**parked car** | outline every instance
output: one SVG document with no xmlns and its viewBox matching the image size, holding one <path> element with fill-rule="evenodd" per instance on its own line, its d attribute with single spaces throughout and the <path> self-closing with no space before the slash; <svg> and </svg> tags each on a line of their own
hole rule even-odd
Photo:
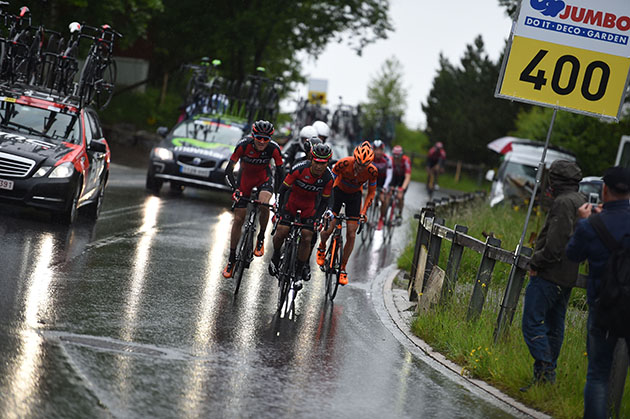
<svg viewBox="0 0 630 419">
<path fill-rule="evenodd" d="M 83 207 L 88 216 L 94 219 L 98 217 L 102 204 L 109 173 L 110 151 L 95 111 L 87 107 L 80 109 L 76 103 L 67 102 L 58 97 L 32 90 L 19 90 L 15 88 L 0 89 L 0 201 L 52 210 L 61 222 L 71 224 L 76 220 L 78 209 Z"/>
<path fill-rule="evenodd" d="M 586 197 L 589 203 L 594 204 L 598 204 L 602 202 L 602 197 L 603 181 L 602 177 L 596 176 L 590 176 L 588 177 L 584 177 L 580 182 L 579 187 L 579 191 L 583 193 Z"/>
<path fill-rule="evenodd" d="M 168 182 L 171 190 L 176 193 L 181 193 L 185 187 L 190 187 L 225 190 L 232 190 L 225 182 L 225 171 L 230 157 L 239 141 L 245 136 L 247 124 L 245 120 L 216 115 L 198 115 L 177 124 L 169 134 L 165 128 L 158 130 L 165 138 L 160 144 L 151 151 L 150 160 L 146 181 L 146 189 L 158 195 L 164 182 Z"/>
<path fill-rule="evenodd" d="M 544 145 L 530 140 L 513 141 L 510 148 L 505 154 L 497 172 L 490 170 L 486 173 L 486 179 L 492 182 L 490 197 L 490 205 L 493 206 L 501 202 L 522 202 L 529 199 L 535 183 L 537 170 L 542 154 Z M 548 169 L 553 161 L 560 159 L 575 161 L 576 159 L 573 153 L 559 147 L 549 146 L 545 159 L 545 168 Z"/>
</svg>

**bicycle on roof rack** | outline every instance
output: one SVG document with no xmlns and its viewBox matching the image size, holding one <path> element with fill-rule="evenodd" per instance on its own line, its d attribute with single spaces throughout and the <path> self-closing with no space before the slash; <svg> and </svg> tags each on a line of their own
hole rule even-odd
<svg viewBox="0 0 630 419">
<path fill-rule="evenodd" d="M 108 25 L 103 25 L 99 28 L 97 28 L 85 25 L 81 25 L 82 29 L 88 29 L 97 32 L 97 35 L 88 35 L 83 33 L 79 36 L 91 39 L 94 41 L 90 48 L 87 58 L 80 74 L 78 88 L 78 94 L 81 107 L 90 104 L 94 102 L 95 106 L 102 109 L 108 105 L 114 93 L 114 86 L 117 75 L 117 66 L 113 56 L 113 47 L 115 38 L 120 38 L 123 36 Z"/>
<path fill-rule="evenodd" d="M 3 2 L 0 5 L 0 15 L 4 20 L 6 32 L 0 39 L 0 78 L 8 81 L 12 83 L 19 81 L 21 73 L 25 72 L 25 65 L 27 59 L 32 38 L 30 34 L 31 26 L 31 20 L 30 11 L 27 6 L 21 7 L 17 15 L 10 14 L 1 8 L 9 3 Z"/>
</svg>

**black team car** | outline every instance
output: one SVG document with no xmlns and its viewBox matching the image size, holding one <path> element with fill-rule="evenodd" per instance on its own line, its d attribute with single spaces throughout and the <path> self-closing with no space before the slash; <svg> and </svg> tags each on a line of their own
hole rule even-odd
<svg viewBox="0 0 630 419">
<path fill-rule="evenodd" d="M 168 182 L 172 192 L 181 193 L 186 186 L 208 189 L 231 190 L 225 181 L 225 170 L 236 145 L 246 134 L 247 122 L 242 119 L 220 115 L 197 115 L 178 123 L 159 145 L 151 151 L 149 167 L 146 182 L 146 189 L 157 195 L 164 182 Z"/>
<path fill-rule="evenodd" d="M 50 210 L 55 213 L 55 219 L 69 225 L 76 220 L 79 208 L 84 207 L 86 213 L 92 220 L 99 216 L 109 172 L 110 151 L 96 114 L 92 109 L 85 107 L 80 109 L 77 104 L 34 90 L 21 90 L 13 88 L 1 88 L 0 93 L 0 202 L 19 204 Z"/>
</svg>

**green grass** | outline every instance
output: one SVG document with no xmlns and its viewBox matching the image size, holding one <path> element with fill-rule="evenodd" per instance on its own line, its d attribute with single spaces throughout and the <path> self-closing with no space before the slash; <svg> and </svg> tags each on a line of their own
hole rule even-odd
<svg viewBox="0 0 630 419">
<path fill-rule="evenodd" d="M 111 124 L 123 122 L 132 124 L 138 129 L 142 129 L 154 132 L 160 126 L 165 126 L 171 128 L 176 122 L 179 115 L 179 108 L 182 103 L 182 95 L 174 93 L 168 93 L 165 97 L 164 103 L 161 106 L 159 102 L 160 89 L 151 86 L 147 86 L 146 93 L 137 93 L 129 91 L 114 95 L 111 102 L 108 107 L 99 113 L 102 121 L 106 124 Z"/>
<path fill-rule="evenodd" d="M 567 316 L 565 338 L 558 364 L 556 385 L 535 386 L 525 393 L 519 391 L 532 377 L 532 359 L 524 342 L 520 328 L 522 316 L 522 298 L 517 309 L 513 323 L 505 339 L 497 345 L 493 345 L 493 334 L 510 267 L 506 264 L 496 263 L 482 314 L 476 321 L 464 321 L 481 256 L 470 250 L 464 250 L 455 292 L 451 304 L 439 307 L 416 318 L 412 326 L 413 332 L 446 357 L 461 365 L 465 374 L 484 380 L 531 407 L 544 411 L 558 418 L 581 418 L 583 406 L 583 388 L 585 383 L 587 362 L 585 350 L 586 340 L 586 316 L 585 289 L 573 289 Z M 502 240 L 502 247 L 513 251 L 520 238 L 525 216 L 526 208 L 515 209 L 508 207 L 490 208 L 483 203 L 445 221 L 450 228 L 456 223 L 469 226 L 469 235 L 484 240 L 481 232 L 492 233 Z M 398 259 L 400 269 L 410 270 L 417 224 L 414 224 L 412 242 Z M 544 214 L 534 212 L 526 235 L 528 239 L 531 232 L 540 230 L 544 222 Z M 621 417 L 630 417 L 630 385 L 626 385 Z M 445 269 L 450 247 L 449 241 L 443 241 L 440 257 L 439 266 Z"/>
</svg>

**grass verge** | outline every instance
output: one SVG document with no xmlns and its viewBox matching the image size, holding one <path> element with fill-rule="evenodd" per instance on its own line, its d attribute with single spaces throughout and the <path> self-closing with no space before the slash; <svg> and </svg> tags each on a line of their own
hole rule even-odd
<svg viewBox="0 0 630 419">
<path fill-rule="evenodd" d="M 583 404 L 583 389 L 586 379 L 587 359 L 586 354 L 586 315 L 585 290 L 577 288 L 573 290 L 567 314 L 565 338 L 558 364 L 556 385 L 536 385 L 526 392 L 518 391 L 531 380 L 533 360 L 524 342 L 520 328 L 522 316 L 522 297 L 517 310 L 513 323 L 504 340 L 494 345 L 493 334 L 509 271 L 509 265 L 497 262 L 481 316 L 476 321 L 465 321 L 466 314 L 481 256 L 467 248 L 463 255 L 456 289 L 450 304 L 435 307 L 431 311 L 418 316 L 413 322 L 412 331 L 435 349 L 462 367 L 462 373 L 485 381 L 525 404 L 558 418 L 577 418 L 582 416 Z M 483 203 L 446 220 L 450 228 L 455 223 L 468 226 L 470 235 L 483 240 L 482 232 L 491 233 L 502 240 L 502 247 L 513 251 L 519 240 L 524 222 L 526 208 L 490 207 Z M 415 221 L 413 240 L 397 261 L 401 269 L 410 270 L 417 226 Z M 535 211 L 530 222 L 526 238 L 532 232 L 540 230 L 544 222 L 544 214 Z M 626 385 L 620 417 L 630 417 L 630 386 Z M 443 240 L 439 266 L 445 269 L 451 244 Z"/>
</svg>

